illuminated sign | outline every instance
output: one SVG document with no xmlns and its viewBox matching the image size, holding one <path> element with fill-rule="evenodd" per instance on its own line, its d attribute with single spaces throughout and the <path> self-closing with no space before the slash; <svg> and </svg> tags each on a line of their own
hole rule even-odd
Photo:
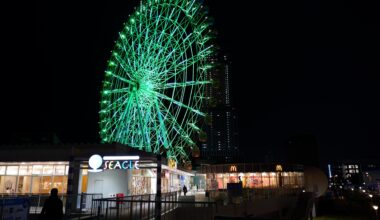
<svg viewBox="0 0 380 220">
<path fill-rule="evenodd" d="M 168 167 L 173 168 L 171 169 L 176 169 L 177 167 L 177 162 L 176 161 L 172 159 L 168 159 Z"/>
<path fill-rule="evenodd" d="M 107 169 L 111 170 L 116 169 L 121 169 L 125 170 L 130 169 L 139 169 L 139 156 L 105 156 L 101 157 L 100 155 L 95 154 L 90 157 L 89 162 L 89 167 L 92 168 L 87 171 L 92 172 L 100 172 Z"/>
<path fill-rule="evenodd" d="M 276 170 L 277 172 L 281 172 L 283 170 L 281 165 L 276 165 Z"/>
<path fill-rule="evenodd" d="M 329 178 L 332 178 L 331 166 L 332 165 L 328 164 L 328 168 Z"/>
<path fill-rule="evenodd" d="M 231 165 L 230 168 L 230 172 L 237 172 L 237 167 L 235 165 Z"/>
</svg>

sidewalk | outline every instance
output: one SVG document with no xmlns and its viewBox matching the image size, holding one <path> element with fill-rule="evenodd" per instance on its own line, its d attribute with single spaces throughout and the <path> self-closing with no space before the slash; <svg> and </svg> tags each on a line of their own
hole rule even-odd
<svg viewBox="0 0 380 220">
<path fill-rule="evenodd" d="M 182 191 L 179 197 L 179 200 L 182 201 L 187 201 L 204 202 L 209 202 L 209 198 L 205 197 L 205 191 L 201 190 L 203 191 L 199 190 L 199 191 L 192 190 L 187 192 L 186 196 L 185 197 Z M 186 198 L 187 197 L 189 198 Z M 193 198 L 195 199 L 192 199 Z"/>
</svg>

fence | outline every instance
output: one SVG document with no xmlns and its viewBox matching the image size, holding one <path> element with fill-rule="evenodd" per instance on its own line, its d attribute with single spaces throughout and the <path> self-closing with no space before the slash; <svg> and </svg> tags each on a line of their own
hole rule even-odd
<svg viewBox="0 0 380 220">
<path fill-rule="evenodd" d="M 302 191 L 302 189 L 296 188 L 283 188 L 261 189 L 254 189 L 244 188 L 242 191 L 242 197 L 243 201 L 252 201 L 266 199 L 271 199 L 281 197 L 295 196 L 299 195 Z M 206 191 L 207 195 L 207 196 L 211 201 L 222 200 L 228 200 L 228 191 L 224 189 L 221 189 L 217 190 L 212 190 Z"/>
<path fill-rule="evenodd" d="M 65 194 L 59 195 L 59 196 L 63 203 L 64 211 L 65 213 L 66 202 L 70 199 L 71 199 L 72 203 L 76 202 L 77 206 L 72 208 L 72 212 L 75 213 L 89 214 L 91 212 L 92 200 L 94 199 L 98 199 L 102 198 L 102 194 L 94 194 L 80 193 L 82 194 L 77 194 L 69 196 L 69 197 Z M 0 194 L 0 200 L 4 200 L 8 198 L 27 198 L 29 202 L 29 213 L 32 214 L 39 214 L 41 211 L 45 201 L 49 196 L 49 194 Z"/>
<path fill-rule="evenodd" d="M 94 199 L 92 207 L 91 215 L 103 220 L 123 219 L 127 219 L 131 220 L 136 219 L 153 219 L 155 215 L 155 203 L 156 195 L 154 194 L 148 195 L 130 196 L 122 198 L 116 198 Z M 161 203 L 161 219 L 165 220 L 178 219 L 209 219 L 213 216 L 217 209 L 216 204 L 217 203 L 211 202 L 178 201 L 179 192 L 168 193 L 162 194 Z"/>
</svg>

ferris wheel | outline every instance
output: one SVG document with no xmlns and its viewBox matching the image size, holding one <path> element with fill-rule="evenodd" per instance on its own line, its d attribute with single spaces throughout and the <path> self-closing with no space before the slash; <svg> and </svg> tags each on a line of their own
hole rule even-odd
<svg viewBox="0 0 380 220">
<path fill-rule="evenodd" d="M 196 149 L 196 137 L 202 133 L 200 123 L 206 115 L 205 104 L 209 98 L 206 94 L 206 89 L 212 82 L 208 76 L 213 67 L 210 57 L 214 56 L 215 51 L 212 43 L 213 33 L 210 28 L 210 19 L 207 15 L 207 10 L 196 0 L 185 1 L 175 0 L 149 0 L 141 3 L 124 25 L 109 59 L 101 94 L 100 127 L 100 134 L 103 142 L 117 142 L 149 152 L 157 153 L 166 152 L 168 158 L 183 162 L 188 160 L 189 151 Z"/>
</svg>

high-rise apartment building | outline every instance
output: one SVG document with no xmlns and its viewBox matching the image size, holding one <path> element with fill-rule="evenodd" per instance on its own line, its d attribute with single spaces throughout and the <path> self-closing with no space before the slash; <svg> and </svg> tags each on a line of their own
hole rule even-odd
<svg viewBox="0 0 380 220">
<path fill-rule="evenodd" d="M 231 94 L 231 71 L 230 73 L 231 64 L 226 55 L 218 60 L 221 65 L 213 72 L 209 76 L 214 83 L 207 90 L 208 96 L 211 97 L 209 113 L 210 122 L 208 124 L 205 129 L 207 134 L 207 141 L 201 145 L 201 154 L 202 158 L 210 162 L 218 163 L 231 162 L 236 161 L 239 155 L 238 140 L 237 117 L 235 109 L 234 110 Z"/>
</svg>

